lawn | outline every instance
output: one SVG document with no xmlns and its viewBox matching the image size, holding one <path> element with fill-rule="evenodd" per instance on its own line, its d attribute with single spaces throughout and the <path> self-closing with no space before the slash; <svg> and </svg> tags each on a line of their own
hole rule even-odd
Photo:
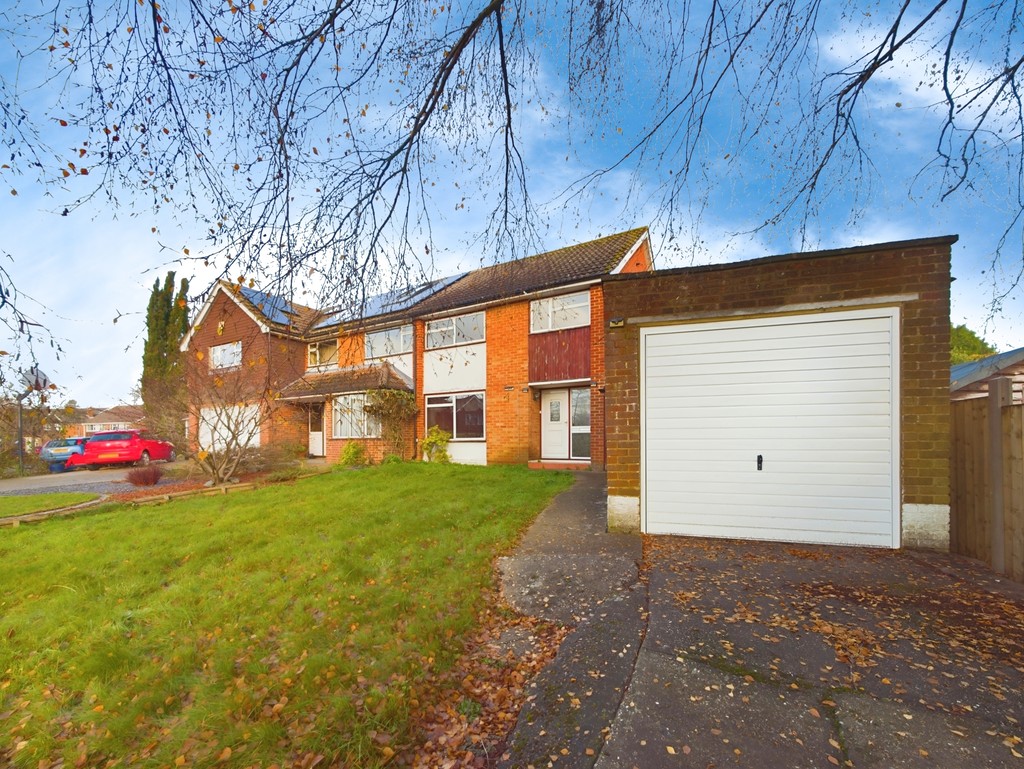
<svg viewBox="0 0 1024 769">
<path fill-rule="evenodd" d="M 409 710 L 421 684 L 453 662 L 492 581 L 492 557 L 507 549 L 549 499 L 572 482 L 570 476 L 515 468 L 405 464 L 338 472 L 245 493 L 181 500 L 156 507 L 128 508 L 0 531 L 0 762 L 23 766 L 101 766 L 112 760 L 131 766 L 309 766 L 322 756 L 322 765 L 379 766 L 411 741 Z"/>
<path fill-rule="evenodd" d="M 45 510 L 50 510 L 78 504 L 95 499 L 99 496 L 93 493 L 74 492 L 58 493 L 4 496 L 0 497 L 0 518 L 28 514 Z"/>
</svg>

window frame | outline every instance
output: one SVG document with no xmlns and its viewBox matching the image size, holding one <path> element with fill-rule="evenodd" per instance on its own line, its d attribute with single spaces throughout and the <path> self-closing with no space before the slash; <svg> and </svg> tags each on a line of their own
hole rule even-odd
<svg viewBox="0 0 1024 769">
<path fill-rule="evenodd" d="M 546 333 L 554 331 L 585 327 L 591 325 L 591 307 L 590 290 L 569 293 L 532 300 L 530 306 L 530 333 Z M 574 307 L 585 307 L 586 311 L 580 321 L 569 324 L 556 325 L 554 321 L 556 311 L 555 304 L 558 300 L 563 303 L 559 310 Z M 538 314 L 544 320 L 543 325 L 538 322 Z"/>
<path fill-rule="evenodd" d="M 486 342 L 486 313 L 481 311 L 428 321 L 425 326 L 425 349 L 430 350 Z M 479 336 L 467 336 L 467 329 L 479 329 Z M 442 339 L 448 340 L 437 343 L 431 338 L 436 335 L 442 335 Z M 468 320 L 479 317 L 479 323 Z"/>
<path fill-rule="evenodd" d="M 214 345 L 209 348 L 209 363 L 211 371 L 217 371 L 233 369 L 241 367 L 242 363 L 242 342 L 240 340 L 232 342 L 225 343 L 218 345 Z"/>
<path fill-rule="evenodd" d="M 333 397 L 331 403 L 331 438 L 344 440 L 377 439 L 381 438 L 381 428 L 380 421 L 365 412 L 366 392 L 340 393 Z M 355 419 L 349 419 L 348 427 L 356 426 L 358 421 L 358 434 L 349 435 L 343 434 L 344 430 L 339 430 L 339 425 L 345 426 L 345 424 L 339 421 L 339 406 L 341 401 L 349 402 L 349 415 L 358 414 Z"/>
<path fill-rule="evenodd" d="M 451 442 L 481 442 L 486 441 L 487 430 L 486 411 L 486 393 L 482 391 L 478 391 L 451 393 L 437 393 L 426 395 L 424 401 L 425 429 L 429 431 L 431 424 L 430 419 L 431 413 L 447 409 L 451 412 L 452 435 Z M 459 436 L 457 417 L 458 411 L 458 400 L 476 397 L 480 399 L 481 407 L 481 434 L 477 436 Z M 443 398 L 450 399 L 450 403 L 431 403 L 431 399 L 441 399 Z"/>
<path fill-rule="evenodd" d="M 364 333 L 364 359 L 369 360 L 375 360 L 409 353 L 413 352 L 414 337 L 412 324 L 404 324 Z M 385 350 L 387 345 L 395 336 L 398 341 L 398 347 L 392 350 L 376 354 L 375 346 L 371 340 L 375 338 L 383 338 Z"/>
<path fill-rule="evenodd" d="M 337 339 L 331 339 L 308 343 L 307 348 L 307 369 L 322 369 L 337 366 L 339 361 L 339 345 Z M 323 361 L 322 348 L 329 348 L 333 344 L 333 360 Z M 315 352 L 316 362 L 313 361 Z"/>
</svg>

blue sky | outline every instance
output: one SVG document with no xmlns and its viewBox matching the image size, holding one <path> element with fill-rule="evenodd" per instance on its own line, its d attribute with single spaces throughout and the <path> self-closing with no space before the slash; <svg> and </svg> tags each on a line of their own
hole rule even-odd
<svg viewBox="0 0 1024 769">
<path fill-rule="evenodd" d="M 1021 289 L 1011 288 L 1021 259 L 1020 227 L 1013 232 L 1001 265 L 990 268 L 996 242 L 1007 217 L 1008 170 L 998 162 L 991 163 L 978 187 L 938 204 L 927 175 L 917 176 L 933 147 L 940 118 L 934 93 L 920 86 L 922 64 L 906 64 L 881 77 L 860 105 L 861 138 L 875 161 L 859 191 L 870 203 L 859 209 L 854 199 L 853 176 L 838 168 L 831 180 L 835 188 L 809 220 L 804 242 L 793 219 L 753 232 L 771 210 L 767 203 L 785 179 L 779 167 L 785 156 L 768 130 L 740 152 L 736 103 L 727 100 L 717 104 L 700 146 L 704 171 L 690 175 L 685 201 L 667 221 L 659 197 L 667 182 L 663 165 L 651 164 L 635 176 L 628 165 L 615 170 L 581 197 L 566 200 L 565 187 L 596 164 L 610 164 L 643 126 L 654 93 L 642 61 L 622 77 L 631 86 L 617 99 L 610 100 L 606 124 L 575 131 L 573 147 L 566 148 L 566 120 L 572 107 L 564 89 L 554 34 L 536 72 L 542 100 L 518 104 L 517 120 L 532 192 L 542 208 L 541 247 L 553 248 L 641 225 L 650 225 L 659 268 L 728 261 L 815 248 L 831 248 L 956 233 L 961 239 L 953 248 L 952 322 L 969 324 L 1002 350 L 1024 346 Z M 194 258 L 203 256 L 202 233 L 190 217 L 150 212 L 143 200 L 134 211 L 125 197 L 118 208 L 99 198 L 65 217 L 59 214 L 76 190 L 53 186 L 45 191 L 29 178 L 0 176 L 15 194 L 4 194 L 0 217 L 6 268 L 19 292 L 19 307 L 48 328 L 64 352 L 58 357 L 42 336 L 35 347 L 41 368 L 61 387 L 61 395 L 82 405 L 107 406 L 130 401 L 140 375 L 145 309 L 152 284 L 170 269 L 191 279 L 194 290 L 205 288 L 216 274 L 212 269 L 196 269 L 199 263 L 174 264 L 187 247 Z M 436 174 L 443 182 L 435 193 L 433 269 L 446 275 L 487 262 L 473 243 L 486 215 L 483 199 L 470 198 L 465 209 L 455 207 L 461 164 L 458 152 L 439 153 Z M 859 43 L 849 24 L 833 18 L 819 30 L 822 67 L 847 60 Z M 972 66 L 982 73 L 989 64 L 981 50 Z M 0 64 L 10 79 L 12 61 L 3 57 Z M 313 297 L 296 296 L 295 301 L 313 303 Z"/>
</svg>

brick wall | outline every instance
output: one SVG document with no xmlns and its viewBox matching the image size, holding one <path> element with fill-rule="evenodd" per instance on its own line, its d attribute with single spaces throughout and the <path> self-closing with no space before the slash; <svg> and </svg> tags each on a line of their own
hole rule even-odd
<svg viewBox="0 0 1024 769">
<path fill-rule="evenodd" d="M 651 270 L 651 260 L 650 243 L 649 239 L 645 239 L 619 272 L 626 273 L 645 272 Z"/>
<path fill-rule="evenodd" d="M 536 418 L 536 406 L 528 387 L 529 302 L 519 302 L 490 308 L 487 313 L 486 415 L 487 463 L 526 463 L 531 457 L 529 424 Z"/>
<path fill-rule="evenodd" d="M 605 343 L 608 494 L 610 499 L 640 498 L 639 343 L 640 325 L 769 315 L 784 312 L 809 312 L 815 309 L 843 309 L 873 305 L 900 306 L 902 331 L 900 346 L 901 473 L 903 505 L 949 505 L 949 301 L 950 237 L 763 259 L 727 265 L 665 271 L 644 276 L 614 275 L 604 282 L 605 317 L 626 319 L 622 327 L 607 330 Z M 891 297 L 899 295 L 917 295 L 912 299 Z"/>
</svg>

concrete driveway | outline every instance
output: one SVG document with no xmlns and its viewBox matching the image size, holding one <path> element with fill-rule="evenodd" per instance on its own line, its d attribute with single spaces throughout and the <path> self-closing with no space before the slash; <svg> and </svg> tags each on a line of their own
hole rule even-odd
<svg viewBox="0 0 1024 769">
<path fill-rule="evenodd" d="M 88 490 L 82 487 L 90 487 L 123 482 L 131 467 L 119 466 L 117 467 L 90 471 L 82 469 L 69 472 L 45 474 L 0 480 L 0 495 L 48 493 L 46 492 Z"/>
<path fill-rule="evenodd" d="M 587 534 L 585 546 L 595 551 L 588 568 L 573 568 L 588 561 L 566 516 L 573 508 L 595 528 L 602 520 L 593 509 L 601 488 L 591 478 L 558 499 L 560 527 L 537 520 L 547 536 L 527 536 L 519 553 L 501 564 L 506 595 L 517 607 L 576 625 L 552 665 L 542 673 L 508 743 L 504 766 L 596 767 L 603 769 L 691 766 L 708 767 L 1024 767 L 1024 586 L 1001 580 L 975 562 L 939 554 L 644 536 L 640 578 L 623 574 L 630 551 L 615 535 Z M 559 545 L 557 528 L 567 532 Z"/>
</svg>

